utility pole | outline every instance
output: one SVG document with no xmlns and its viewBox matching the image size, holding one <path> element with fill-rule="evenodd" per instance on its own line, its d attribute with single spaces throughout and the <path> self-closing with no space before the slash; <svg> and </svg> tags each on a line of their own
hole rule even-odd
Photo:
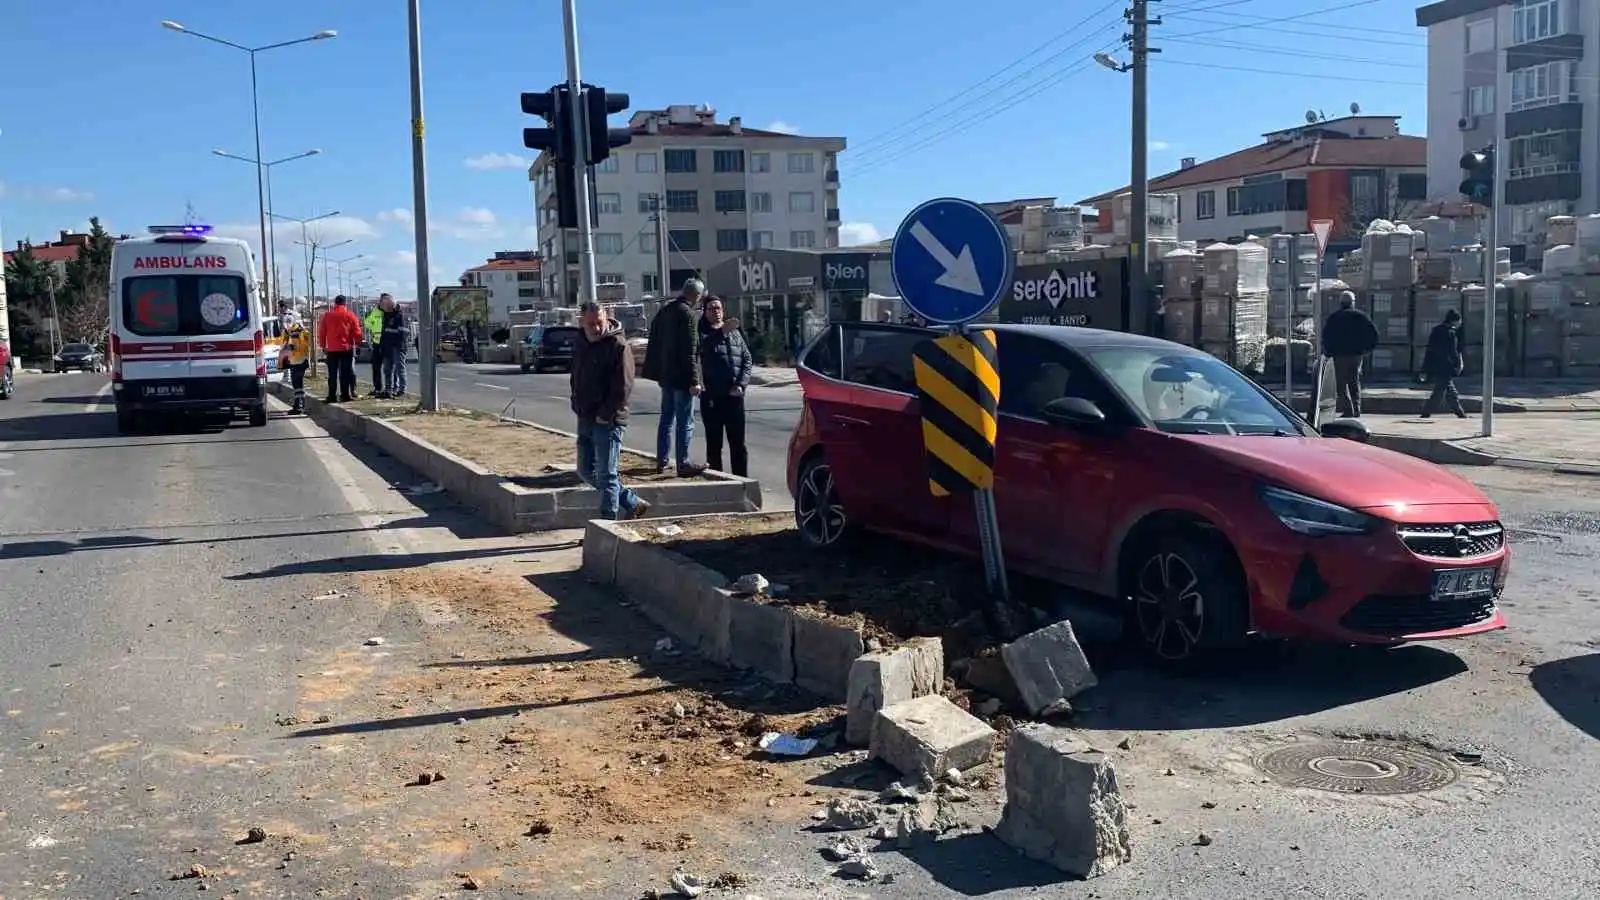
<svg viewBox="0 0 1600 900">
<path fill-rule="evenodd" d="M 658 300 L 664 300 L 669 294 L 668 280 L 670 268 L 668 231 L 663 198 L 658 194 L 653 201 L 654 213 L 656 250 L 658 258 Z"/>
<path fill-rule="evenodd" d="M 574 168 L 574 178 L 580 262 L 580 303 L 595 300 L 597 275 L 593 249 L 593 231 L 587 160 L 590 154 L 587 140 L 588 132 L 582 95 L 576 14 L 576 0 L 563 0 L 563 16 L 565 39 L 566 71 L 570 114 L 569 125 L 575 138 L 577 151 L 571 163 Z"/>
<path fill-rule="evenodd" d="M 416 287 L 419 329 L 420 408 L 425 411 L 438 411 L 436 358 L 437 348 L 437 312 L 434 308 L 429 281 L 427 194 L 420 24 L 420 0 L 408 0 L 410 60 L 411 106 L 413 141 L 414 236 L 416 260 Z"/>
<path fill-rule="evenodd" d="M 1498 277 L 1498 254 L 1500 223 L 1500 213 L 1505 184 L 1501 177 L 1502 165 L 1509 167 L 1509 157 L 1499 151 L 1501 142 L 1498 133 L 1491 148 L 1489 164 L 1491 183 L 1489 203 L 1488 242 L 1486 261 L 1483 354 L 1481 429 L 1485 437 L 1493 436 L 1494 420 L 1494 398 L 1497 355 L 1496 324 L 1498 292 L 1500 287 Z"/>
<path fill-rule="evenodd" d="M 1132 0 L 1131 9 L 1126 13 L 1132 32 L 1127 38 L 1132 53 L 1131 148 L 1130 256 L 1129 287 L 1131 301 L 1144 305 L 1148 321 L 1153 321 L 1156 308 L 1147 286 L 1149 266 L 1148 253 L 1148 54 L 1161 51 L 1148 47 L 1149 26 L 1162 24 L 1159 16 L 1152 21 L 1147 13 L 1150 0 Z"/>
</svg>

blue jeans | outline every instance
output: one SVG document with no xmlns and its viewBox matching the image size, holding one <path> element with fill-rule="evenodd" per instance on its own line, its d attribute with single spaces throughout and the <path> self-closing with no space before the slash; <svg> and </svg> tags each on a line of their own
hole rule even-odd
<svg viewBox="0 0 1600 900">
<path fill-rule="evenodd" d="M 693 431 L 693 395 L 687 390 L 672 389 L 663 387 L 661 391 L 661 413 L 658 423 L 656 459 L 659 465 L 664 467 L 668 465 L 672 441 L 676 440 L 675 462 L 680 468 L 688 464 Z"/>
<path fill-rule="evenodd" d="M 389 347 L 383 350 L 383 375 L 386 390 L 393 394 L 404 394 L 407 386 L 406 349 L 403 345 Z"/>
<path fill-rule="evenodd" d="M 640 500 L 635 493 L 620 483 L 619 469 L 623 437 L 626 427 L 580 420 L 577 425 L 577 471 L 582 480 L 601 493 L 601 518 L 618 519 L 621 513 L 630 515 Z"/>
</svg>

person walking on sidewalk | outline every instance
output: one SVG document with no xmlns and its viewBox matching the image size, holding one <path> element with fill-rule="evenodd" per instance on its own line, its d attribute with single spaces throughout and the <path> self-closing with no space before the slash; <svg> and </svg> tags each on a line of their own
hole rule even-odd
<svg viewBox="0 0 1600 900">
<path fill-rule="evenodd" d="M 385 397 L 393 398 L 404 397 L 407 387 L 407 329 L 404 314 L 390 294 L 385 293 L 380 296 L 379 305 L 382 312 L 381 335 L 378 348 L 383 358 L 383 385 Z"/>
<path fill-rule="evenodd" d="M 1323 327 L 1322 347 L 1324 355 L 1330 358 L 1334 367 L 1337 407 L 1340 416 L 1361 417 L 1361 383 L 1363 358 L 1377 346 L 1379 336 L 1376 327 L 1366 312 L 1356 308 L 1354 292 L 1344 291 L 1339 294 L 1339 308 L 1329 315 Z"/>
<path fill-rule="evenodd" d="M 734 324 L 726 321 L 723 300 L 712 295 L 705 301 L 703 321 L 706 327 L 701 338 L 699 353 L 703 382 L 700 405 L 706 432 L 707 462 L 709 468 L 744 477 L 748 476 L 748 454 L 745 439 L 745 394 L 750 382 L 753 365 L 752 354 L 743 335 Z M 731 470 L 723 470 L 723 449 L 725 437 L 729 448 Z"/>
<path fill-rule="evenodd" d="M 598 303 L 587 301 L 581 307 L 583 338 L 576 343 L 569 379 L 572 410 L 576 417 L 577 466 L 580 478 L 601 493 L 600 517 L 610 519 L 643 517 L 651 506 L 620 482 L 619 466 L 634 376 L 634 361 L 620 324 L 610 320 Z"/>
<path fill-rule="evenodd" d="M 684 477 L 700 474 L 704 467 L 693 465 L 689 458 L 693 429 L 693 398 L 701 394 L 701 386 L 697 354 L 699 329 L 695 312 L 705 286 L 698 278 L 690 278 L 684 284 L 682 293 L 659 310 L 652 321 L 642 376 L 659 384 L 661 396 L 661 412 L 657 432 L 657 471 L 664 472 L 668 467 L 670 450 L 675 439 L 675 460 L 677 473 Z"/>
<path fill-rule="evenodd" d="M 319 342 L 326 355 L 329 371 L 326 403 L 351 402 L 357 393 L 354 364 L 354 353 L 361 340 L 362 325 L 353 311 L 349 309 L 347 299 L 343 294 L 334 298 L 334 305 L 323 317 L 319 335 Z"/>
<path fill-rule="evenodd" d="M 303 325 L 296 313 L 289 311 L 281 316 L 283 339 L 279 368 L 288 372 L 294 394 L 291 414 L 304 414 L 305 389 L 304 385 L 311 348 L 309 331 Z"/>
<path fill-rule="evenodd" d="M 1433 386 L 1420 414 L 1421 418 L 1429 418 L 1441 403 L 1448 405 L 1458 418 L 1467 418 L 1453 379 L 1462 373 L 1464 366 L 1459 326 L 1463 317 L 1457 309 L 1447 310 L 1443 321 L 1434 327 L 1430 333 L 1421 369 L 1425 379 Z"/>
</svg>

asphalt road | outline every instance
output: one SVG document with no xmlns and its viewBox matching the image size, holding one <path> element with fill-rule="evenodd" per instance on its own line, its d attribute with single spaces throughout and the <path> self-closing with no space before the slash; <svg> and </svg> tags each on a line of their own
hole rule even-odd
<svg viewBox="0 0 1600 900">
<path fill-rule="evenodd" d="M 443 364 L 440 368 L 440 394 L 443 401 L 453 406 L 499 413 L 570 431 L 573 425 L 569 404 L 568 376 L 564 374 L 522 374 L 517 366 L 488 364 Z M 801 411 L 801 394 L 798 386 L 752 386 L 747 396 L 747 444 L 750 454 L 751 475 L 761 482 L 766 509 L 788 508 L 791 504 L 786 481 L 786 458 L 788 442 Z M 661 408 L 659 390 L 655 383 L 639 378 L 635 384 L 625 445 L 653 454 Z M 692 457 L 700 463 L 706 460 L 703 429 L 697 413 Z"/>
</svg>

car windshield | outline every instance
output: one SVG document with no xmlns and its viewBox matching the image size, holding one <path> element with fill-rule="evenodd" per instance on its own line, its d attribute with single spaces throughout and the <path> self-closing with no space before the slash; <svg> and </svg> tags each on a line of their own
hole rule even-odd
<svg viewBox="0 0 1600 900">
<path fill-rule="evenodd" d="M 248 296 L 244 280 L 236 276 L 208 275 L 164 275 L 126 278 L 122 284 L 122 324 L 129 331 L 138 336 L 161 337 L 181 335 L 221 335 L 238 333 L 249 327 Z"/>
<path fill-rule="evenodd" d="M 87 354 L 93 352 L 91 347 L 88 344 L 78 343 L 64 345 L 62 349 L 62 353 L 67 354 Z"/>
<path fill-rule="evenodd" d="M 1236 370 L 1212 356 L 1193 353 L 1175 353 L 1160 347 L 1087 348 L 1084 352 L 1120 391 L 1162 431 L 1191 434 L 1233 434 L 1306 435 L 1304 423 L 1287 413 L 1258 386 Z"/>
</svg>

